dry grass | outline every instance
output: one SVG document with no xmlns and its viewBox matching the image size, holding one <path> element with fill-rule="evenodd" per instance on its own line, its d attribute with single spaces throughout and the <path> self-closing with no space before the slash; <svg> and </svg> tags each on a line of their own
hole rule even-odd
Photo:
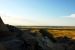
<svg viewBox="0 0 75 50">
<path fill-rule="evenodd" d="M 65 29 L 62 30 L 58 29 L 60 30 L 55 29 L 57 30 L 53 30 L 49 29 L 48 32 L 54 35 L 54 37 L 61 37 L 59 36 L 63 37 L 66 36 L 70 38 L 75 39 L 75 30 L 63 30 Z M 32 32 L 39 31 L 39 29 L 33 29 Z"/>
<path fill-rule="evenodd" d="M 49 32 L 55 36 L 53 37 L 58 37 L 63 36 L 61 37 L 66 36 L 70 38 L 75 39 L 75 26 L 74 28 L 72 27 L 65 27 L 61 28 L 49 28 L 48 31 Z M 32 28 L 31 27 L 32 31 L 31 32 L 39 31 L 39 29 L 37 27 L 36 29 Z M 22 29 L 22 28 L 21 27 L 21 29 Z M 24 28 L 23 27 L 23 29 L 24 29 Z M 47 30 L 47 29 L 46 28 L 46 30 Z M 61 29 L 62 29 L 62 30 L 61 31 Z"/>
<path fill-rule="evenodd" d="M 54 37 L 62 36 L 66 36 L 73 39 L 75 38 L 75 31 L 73 30 L 49 30 L 47 31 L 51 33 L 55 36 Z"/>
</svg>

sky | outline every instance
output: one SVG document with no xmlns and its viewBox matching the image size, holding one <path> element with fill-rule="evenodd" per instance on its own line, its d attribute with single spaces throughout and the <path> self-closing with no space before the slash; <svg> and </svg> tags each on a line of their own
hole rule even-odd
<svg viewBox="0 0 75 50">
<path fill-rule="evenodd" d="M 19 25 L 32 26 L 75 26 L 75 0 L 0 0 L 0 15 L 5 24 L 15 25 Z"/>
</svg>

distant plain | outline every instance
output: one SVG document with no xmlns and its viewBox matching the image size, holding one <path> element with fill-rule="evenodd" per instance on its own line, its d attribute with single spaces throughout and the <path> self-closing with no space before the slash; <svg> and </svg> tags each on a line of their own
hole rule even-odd
<svg viewBox="0 0 75 50">
<path fill-rule="evenodd" d="M 21 29 L 22 30 L 24 30 L 29 29 L 33 31 L 31 32 L 39 31 L 40 29 L 44 29 L 48 31 L 49 33 L 53 34 L 55 38 L 58 37 L 64 37 L 65 36 L 72 39 L 75 39 L 75 26 L 15 26 Z"/>
</svg>

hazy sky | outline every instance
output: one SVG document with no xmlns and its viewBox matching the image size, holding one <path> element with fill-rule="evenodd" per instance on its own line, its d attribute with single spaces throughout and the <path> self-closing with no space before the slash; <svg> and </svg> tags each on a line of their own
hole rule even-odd
<svg viewBox="0 0 75 50">
<path fill-rule="evenodd" d="M 50 25 L 59 26 L 75 26 L 75 0 L 0 0 L 0 13 L 2 20 L 3 18 L 4 23 L 14 25 L 45 25 L 52 26 Z"/>
</svg>

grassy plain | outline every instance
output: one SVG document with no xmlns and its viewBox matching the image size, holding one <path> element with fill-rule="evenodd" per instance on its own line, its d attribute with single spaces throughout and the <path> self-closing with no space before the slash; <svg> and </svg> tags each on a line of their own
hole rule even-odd
<svg viewBox="0 0 75 50">
<path fill-rule="evenodd" d="M 61 37 L 66 36 L 70 38 L 75 39 L 75 26 L 16 26 L 22 30 L 31 29 L 32 31 L 33 32 L 41 30 L 39 29 L 44 29 L 48 31 L 50 33 L 54 35 L 54 37 L 59 37 L 63 36 Z"/>
</svg>

